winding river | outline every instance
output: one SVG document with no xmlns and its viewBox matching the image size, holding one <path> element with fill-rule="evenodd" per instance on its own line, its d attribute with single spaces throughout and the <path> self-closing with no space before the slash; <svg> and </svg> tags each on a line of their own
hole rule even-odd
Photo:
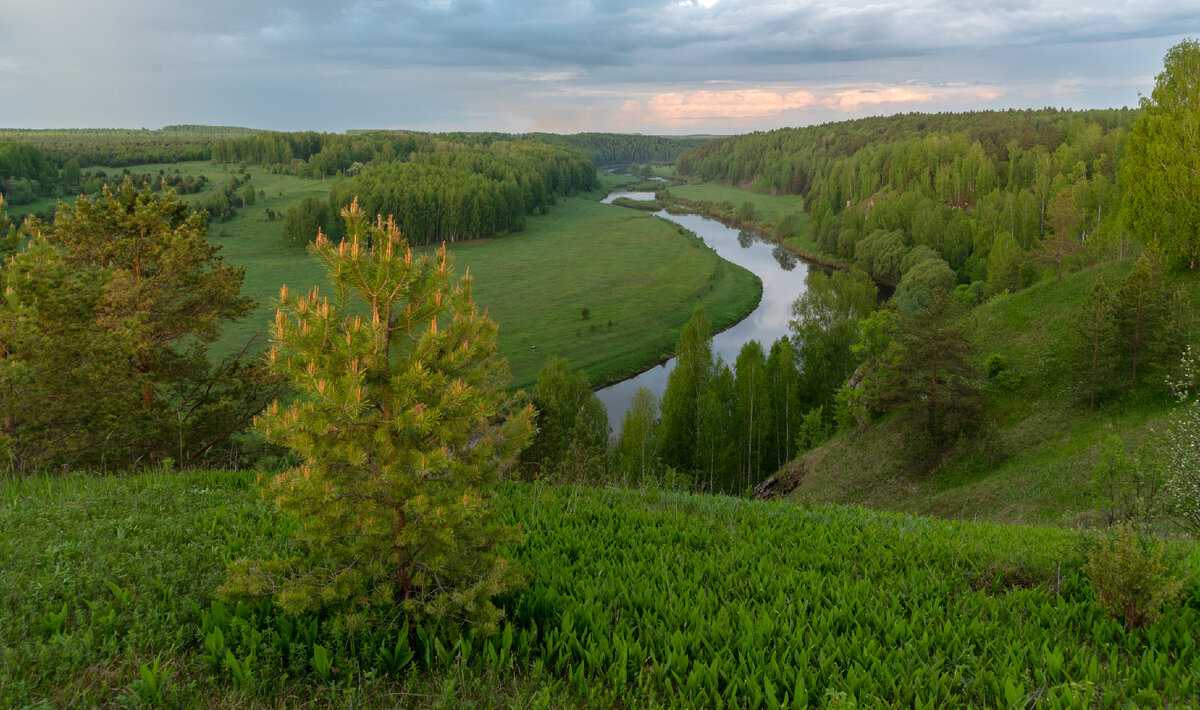
<svg viewBox="0 0 1200 710">
<path fill-rule="evenodd" d="M 805 290 L 805 279 L 809 266 L 777 245 L 763 241 L 755 235 L 726 226 L 714 220 L 697 215 L 673 215 L 660 210 L 656 215 L 676 223 L 695 233 L 722 258 L 746 268 L 761 279 L 763 287 L 761 300 L 757 308 L 736 325 L 715 335 L 712 341 L 714 353 L 732 366 L 741 348 L 751 340 L 759 340 L 766 352 L 777 338 L 787 334 L 792 302 Z M 645 387 L 661 400 L 670 373 L 677 361 L 673 358 L 636 376 L 601 389 L 596 393 L 607 408 L 610 427 L 614 436 L 619 434 L 625 414 L 637 388 Z M 636 200 L 654 200 L 654 193 L 618 191 L 610 194 L 604 201 L 609 202 L 621 196 Z"/>
</svg>

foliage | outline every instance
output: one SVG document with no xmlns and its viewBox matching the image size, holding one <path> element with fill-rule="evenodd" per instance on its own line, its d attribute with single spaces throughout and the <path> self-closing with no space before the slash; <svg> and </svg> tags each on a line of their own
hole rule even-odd
<svg viewBox="0 0 1200 710">
<path fill-rule="evenodd" d="M 61 210 L 52 227 L 31 226 L 33 240 L 5 266 L 8 294 L 0 310 L 0 386 L 5 390 L 1 405 L 11 464 L 22 469 L 58 463 L 122 466 L 172 457 L 182 464 L 211 455 L 214 446 L 237 432 L 273 396 L 274 384 L 255 367 L 232 360 L 214 369 L 206 356 L 206 344 L 216 340 L 223 322 L 242 317 L 254 303 L 239 294 L 243 270 L 222 264 L 219 247 L 206 242 L 204 218 L 192 212 L 172 194 L 137 190 L 128 182 L 116 192 L 105 190 L 99 199 L 79 198 L 71 209 Z"/>
<path fill-rule="evenodd" d="M 874 311 L 878 289 L 864 271 L 842 270 L 827 273 L 814 269 L 808 272 L 805 290 L 792 305 L 792 319 L 789 324 L 800 370 L 800 385 L 804 392 L 804 399 L 814 406 L 831 406 L 837 389 L 851 376 L 860 361 L 851 350 L 858 337 L 860 322 Z"/>
<path fill-rule="evenodd" d="M 613 481 L 619 481 L 626 487 L 639 487 L 655 481 L 660 469 L 658 431 L 658 401 L 649 389 L 640 387 L 635 393 L 625 414 L 619 436 L 612 453 L 613 467 Z"/>
<path fill-rule="evenodd" d="M 1135 629 L 1154 622 L 1161 616 L 1161 608 L 1172 603 L 1183 588 L 1182 581 L 1172 577 L 1162 559 L 1166 547 L 1161 543 L 1153 544 L 1139 540 L 1132 525 L 1127 523 L 1105 538 L 1090 552 L 1083 570 L 1096 593 L 1097 602 L 1111 617 L 1124 619 L 1126 629 Z"/>
<path fill-rule="evenodd" d="M 1133 268 L 1118 285 L 1113 296 L 1113 313 L 1115 333 L 1114 347 L 1119 362 L 1129 368 L 1131 380 L 1136 380 L 1140 369 L 1160 372 L 1177 361 L 1184 339 L 1182 316 L 1185 308 L 1181 301 L 1181 294 L 1169 291 L 1167 276 L 1168 271 L 1165 254 L 1153 243 L 1135 263 Z"/>
<path fill-rule="evenodd" d="M 330 233 L 334 218 L 328 206 L 319 198 L 315 196 L 306 196 L 298 204 L 287 212 L 284 221 L 284 233 L 286 241 L 293 245 L 307 246 L 317 238 L 318 233 Z"/>
<path fill-rule="evenodd" d="M 534 422 L 536 429 L 528 447 L 520 455 L 519 466 L 525 476 L 560 481 L 598 481 L 604 469 L 609 434 L 607 412 L 597 396 L 592 392 L 587 375 L 583 371 L 572 373 L 566 359 L 552 356 L 546 361 L 531 394 L 535 415 Z"/>
<path fill-rule="evenodd" d="M 683 470 L 697 470 L 697 445 L 700 428 L 702 398 L 713 376 L 714 362 L 711 346 L 711 321 L 704 307 L 698 307 L 682 329 L 676 351 L 676 365 L 668 377 L 668 383 L 663 395 L 659 436 L 663 461 L 666 465 Z"/>
<path fill-rule="evenodd" d="M 46 160 L 42 152 L 29 143 L 13 141 L 0 138 L 0 194 L 13 205 L 18 205 L 33 201 L 43 196 L 53 195 L 58 176 L 56 168 Z"/>
<path fill-rule="evenodd" d="M 587 156 L 599 167 L 618 167 L 636 163 L 673 163 L 680 153 L 712 139 L 706 136 L 651 136 L 632 134 L 598 133 L 558 134 L 532 133 L 526 135 L 531 139 L 576 150 Z"/>
<path fill-rule="evenodd" d="M 1050 205 L 1058 194 L 1069 194 L 1074 216 L 1070 230 L 1061 230 L 1063 252 L 1082 253 L 1084 244 L 1093 259 L 1120 252 L 1124 245 L 1115 219 L 1118 194 L 1113 188 L 1128 129 L 1137 114 L 1129 109 L 1113 111 L 1016 111 L 955 114 L 912 114 L 870 118 L 731 137 L 708 143 L 683 153 L 676 162 L 679 173 L 728 184 L 753 184 L 756 190 L 802 196 L 809 213 L 810 238 L 824 255 L 853 259 L 872 276 L 896 283 L 904 272 L 896 268 L 905 255 L 922 247 L 936 251 L 963 284 L 998 276 L 993 293 L 1012 287 L 1014 251 L 1005 247 L 993 252 L 996 239 L 1007 232 L 1024 251 L 1042 241 L 1051 225 Z M 992 270 L 990 253 L 1007 261 Z"/>
<path fill-rule="evenodd" d="M 1100 393 L 1111 386 L 1115 360 L 1112 356 L 1116 346 L 1113 295 L 1111 290 L 1103 280 L 1096 280 L 1086 300 L 1078 314 L 1070 343 L 1072 352 L 1070 360 L 1078 382 L 1082 384 L 1087 394 L 1090 407 L 1095 407 Z"/>
<path fill-rule="evenodd" d="M 1093 495 L 1102 507 L 1101 511 L 1108 525 L 1129 522 L 1144 526 L 1155 522 L 1166 512 L 1168 501 L 1166 486 L 1167 478 L 1163 462 L 1155 450 L 1157 442 L 1145 444 L 1136 451 L 1128 451 L 1124 442 L 1117 435 L 1111 435 L 1102 442 L 1092 472 Z"/>
<path fill-rule="evenodd" d="M 380 164 L 330 188 L 330 208 L 340 210 L 357 198 L 367 212 L 393 215 L 400 227 L 414 244 L 429 244 L 487 237 L 524 229 L 526 215 L 545 212 L 557 197 L 595 187 L 595 170 L 590 161 L 567 150 L 529 141 L 494 142 L 485 147 L 468 148 L 461 143 L 454 149 L 413 153 L 409 162 Z"/>
<path fill-rule="evenodd" d="M 766 705 L 768 695 L 816 705 L 833 689 L 864 706 L 996 706 L 1037 693 L 1047 705 L 1128 704 L 1185 705 L 1198 693 L 1194 631 L 1199 612 L 1193 583 L 1173 612 L 1140 629 L 1127 630 L 1096 607 L 1082 576 L 1075 532 L 1052 529 L 948 522 L 846 507 L 769 505 L 722 497 L 514 484 L 498 499 L 503 520 L 528 525 L 532 534 L 513 553 L 532 573 L 527 591 L 511 600 L 513 617 L 492 635 L 462 634 L 426 621 L 348 634 L 320 615 L 289 616 L 268 604 L 226 604 L 213 597 L 224 557 L 286 553 L 296 522 L 259 497 L 250 472 L 203 472 L 192 475 L 144 474 L 117 479 L 76 475 L 11 483 L 3 488 L 5 517 L 0 543 L 13 593 L 0 595 L 3 618 L 39 620 L 67 611 L 58 632 L 34 623 L 0 625 L 0 645 L 7 653 L 0 694 L 4 706 L 113 705 L 156 656 L 172 676 L 168 700 L 187 707 L 236 703 L 251 707 L 302 703 L 303 707 L 393 706 L 398 696 L 417 707 L 694 707 Z M 251 683 L 239 689 L 226 653 L 250 670 Z M 315 648 L 325 648 L 330 681 L 321 680 Z M 214 668 L 206 659 L 219 634 L 222 661 Z M 130 600 L 122 606 L 104 581 L 113 581 Z M 61 529 L 44 521 L 70 515 L 75 525 Z"/>
<path fill-rule="evenodd" d="M 735 363 L 734 427 L 725 435 L 731 440 L 737 454 L 739 478 L 744 482 L 743 489 L 750 489 L 765 477 L 764 462 L 774 458 L 765 456 L 765 440 L 773 428 L 773 414 L 766 370 L 766 358 L 761 345 L 756 341 L 750 341 L 741 348 Z"/>
<path fill-rule="evenodd" d="M 939 289 L 933 293 L 928 307 L 906 318 L 900 328 L 896 340 L 888 346 L 889 354 L 872 383 L 868 395 L 874 407 L 882 410 L 903 409 L 924 414 L 924 430 L 935 444 L 972 430 L 980 406 L 975 372 L 968 357 L 970 347 L 960 306 L 947 292 Z"/>
<path fill-rule="evenodd" d="M 49 160 L 61 165 L 75 158 L 82 165 L 122 166 L 192 160 L 209 160 L 212 156 L 212 142 L 228 136 L 243 136 L 255 133 L 252 129 L 234 127 L 179 125 L 155 130 L 139 129 L 0 129 L 0 137 L 29 143 L 44 152 Z"/>
<path fill-rule="evenodd" d="M 1200 263 L 1200 88 L 1195 80 L 1200 71 L 1200 42 L 1187 38 L 1170 49 L 1164 59 L 1164 69 L 1157 77 L 1151 96 L 1140 98 L 1141 113 L 1130 130 L 1129 143 L 1121 164 L 1125 197 L 1122 207 L 1125 222 L 1135 234 L 1147 243 L 1156 242 L 1162 245 L 1172 262 L 1195 269 Z"/>
<path fill-rule="evenodd" d="M 800 374 L 792 341 L 787 336 L 781 336 L 771 346 L 766 363 L 767 389 L 769 393 L 771 414 L 770 418 L 771 428 L 764 438 L 762 469 L 773 471 L 780 469 L 795 456 L 795 435 L 802 412 Z"/>
<path fill-rule="evenodd" d="M 1165 454 L 1169 488 L 1176 507 L 1176 512 L 1183 523 L 1192 533 L 1200 533 L 1200 386 L 1200 366 L 1190 345 L 1185 351 L 1181 361 L 1180 374 L 1177 379 L 1169 379 L 1168 383 L 1178 403 L 1178 407 L 1172 416 L 1166 439 Z"/>
<path fill-rule="evenodd" d="M 269 438 L 295 450 L 304 463 L 275 477 L 270 489 L 281 507 L 304 523 L 296 535 L 297 555 L 288 558 L 240 561 L 231 566 L 228 594 L 272 597 L 291 614 L 332 607 L 349 628 L 373 614 L 393 623 L 399 614 L 471 623 L 487 633 L 501 616 L 490 600 L 517 581 L 517 569 L 494 552 L 495 546 L 513 538 L 516 530 L 495 520 L 491 487 L 531 435 L 531 408 L 517 409 L 503 389 L 508 375 L 504 363 L 496 358 L 496 325 L 475 311 L 468 278 L 454 286 L 444 247 L 436 255 L 414 256 L 393 221 L 369 223 L 356 204 L 345 213 L 348 238 L 337 247 L 320 237 L 311 248 L 326 268 L 333 287 L 334 301 L 321 298 L 316 287 L 302 297 L 282 289 L 269 360 L 274 368 L 293 382 L 301 397 L 286 410 L 275 404 L 259 423 Z"/>
</svg>

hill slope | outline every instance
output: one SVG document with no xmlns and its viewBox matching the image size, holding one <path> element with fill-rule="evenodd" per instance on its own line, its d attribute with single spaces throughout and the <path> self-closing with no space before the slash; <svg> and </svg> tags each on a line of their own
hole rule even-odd
<svg viewBox="0 0 1200 710">
<path fill-rule="evenodd" d="M 831 705 L 839 698 L 867 707 L 1014 707 L 1036 702 L 1059 707 L 1179 704 L 1200 692 L 1194 631 L 1200 610 L 1196 548 L 1178 545 L 1170 558 L 1193 577 L 1178 608 L 1145 630 L 1128 631 L 1097 608 L 1079 570 L 1082 555 L 1077 536 L 1064 530 L 937 521 L 836 506 L 802 507 L 687 494 L 511 485 L 497 498 L 502 516 L 521 525 L 527 539 L 510 553 L 530 572 L 527 590 L 506 600 L 512 624 L 494 637 L 458 640 L 428 624 L 402 640 L 413 656 L 389 672 L 397 629 L 346 631 L 326 617 L 287 618 L 268 604 L 223 606 L 213 601 L 230 557 L 288 554 L 288 520 L 258 495 L 252 473 L 160 473 L 117 477 L 73 476 L 8 483 L 1 491 L 0 555 L 5 573 L 0 615 L 26 622 L 0 625 L 0 705 L 111 705 L 149 699 L 181 706 L 292 707 L 394 707 L 398 696 L 409 707 L 779 707 Z M 155 699 L 145 680 L 151 661 L 162 663 L 173 679 Z M 70 517 L 69 528 L 47 523 Z"/>
<path fill-rule="evenodd" d="M 1100 445 L 1111 436 L 1117 436 L 1133 450 L 1154 430 L 1164 430 L 1174 405 L 1159 375 L 1147 377 L 1140 385 L 1112 395 L 1092 410 L 1067 371 L 1065 349 L 1074 328 L 1074 319 L 1097 278 L 1114 284 L 1130 270 L 1129 262 L 1112 262 L 1063 277 L 1062 283 L 1047 279 L 1023 291 L 986 302 L 970 313 L 974 359 L 982 372 L 988 355 L 1000 355 L 1008 365 L 1009 384 L 985 383 L 984 434 L 974 441 L 960 444 L 920 471 L 902 455 L 907 428 L 896 417 L 884 418 L 857 431 L 834 438 L 794 462 L 788 472 L 800 482 L 789 498 L 800 503 L 839 502 L 957 518 L 1073 525 L 1095 523 L 1103 513 L 1105 492 L 1092 485 L 1092 470 L 1100 458 Z M 1200 301 L 1200 274 L 1175 274 L 1171 276 L 1190 305 Z M 1196 333 L 1196 307 L 1178 315 Z"/>
</svg>

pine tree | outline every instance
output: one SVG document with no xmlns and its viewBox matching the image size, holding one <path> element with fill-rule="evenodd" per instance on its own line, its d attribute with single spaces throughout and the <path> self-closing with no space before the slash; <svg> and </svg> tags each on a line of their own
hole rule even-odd
<svg viewBox="0 0 1200 710">
<path fill-rule="evenodd" d="M 1167 261 L 1164 252 L 1152 243 L 1145 251 L 1116 289 L 1113 299 L 1114 320 L 1116 329 L 1116 351 L 1129 369 L 1131 380 L 1137 380 L 1139 371 L 1145 371 L 1148 367 L 1161 368 L 1176 361 L 1182 346 L 1182 333 L 1177 314 L 1181 312 L 1180 294 L 1172 294 L 1167 285 Z"/>
<path fill-rule="evenodd" d="M 949 436 L 970 428 L 979 405 L 976 374 L 969 360 L 970 343 L 967 339 L 961 305 L 946 290 L 934 290 L 928 307 L 903 320 L 896 339 L 887 347 L 891 354 L 885 355 L 883 369 L 876 374 L 869 397 L 872 405 L 881 410 L 904 409 L 923 414 L 925 430 L 933 443 L 941 443 Z"/>
<path fill-rule="evenodd" d="M 1075 330 L 1076 336 L 1073 361 L 1078 378 L 1088 395 L 1089 407 L 1095 407 L 1098 394 L 1105 386 L 1111 376 L 1112 362 L 1110 355 L 1115 331 L 1113 320 L 1113 293 L 1102 280 L 1094 283 L 1087 300 L 1079 313 Z"/>
<path fill-rule="evenodd" d="M 444 246 L 434 255 L 414 256 L 393 221 L 369 223 L 355 202 L 345 213 L 347 237 L 339 246 L 320 235 L 311 250 L 323 262 L 333 289 L 332 301 L 313 290 L 300 296 L 282 289 L 269 362 L 292 381 L 300 396 L 288 409 L 275 404 L 258 422 L 269 439 L 295 450 L 304 463 L 277 476 L 269 486 L 280 507 L 301 520 L 293 559 L 239 562 L 231 566 L 228 594 L 271 595 L 290 613 L 332 607 L 347 624 L 372 613 L 390 620 L 400 613 L 478 624 L 487 632 L 501 616 L 490 600 L 518 581 L 514 565 L 496 554 L 496 546 L 516 539 L 516 529 L 498 523 L 493 504 L 494 485 L 532 435 L 532 407 L 519 407 L 506 391 L 507 365 L 497 357 L 497 326 L 472 303 L 469 275 L 455 285 Z"/>
<path fill-rule="evenodd" d="M 106 188 L 98 199 L 79 198 L 71 208 L 60 208 L 51 227 L 29 222 L 30 242 L 3 265 L 6 296 L 0 304 L 0 399 L 15 465 L 97 465 L 121 467 L 175 457 L 180 464 L 209 456 L 217 443 L 227 440 L 273 397 L 273 384 L 256 367 L 234 362 L 214 369 L 207 357 L 206 345 L 218 337 L 223 322 L 245 316 L 255 304 L 240 294 L 243 269 L 222 264 L 220 247 L 207 242 L 205 220 L 172 194 L 135 189 L 128 179 L 115 193 Z"/>
</svg>

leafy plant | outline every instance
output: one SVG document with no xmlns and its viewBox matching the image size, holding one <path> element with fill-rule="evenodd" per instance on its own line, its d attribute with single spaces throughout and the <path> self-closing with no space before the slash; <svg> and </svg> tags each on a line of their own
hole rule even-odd
<svg viewBox="0 0 1200 710">
<path fill-rule="evenodd" d="M 171 685 L 171 674 L 169 670 L 162 666 L 160 657 L 156 657 L 151 664 L 139 663 L 139 678 L 129 685 L 128 696 L 139 704 L 148 707 L 160 707 L 166 704 L 168 699 Z"/>
<path fill-rule="evenodd" d="M 319 644 L 315 644 L 313 647 L 312 663 L 314 668 L 323 680 L 328 683 L 330 679 L 333 664 L 333 660 L 327 648 Z"/>
</svg>

